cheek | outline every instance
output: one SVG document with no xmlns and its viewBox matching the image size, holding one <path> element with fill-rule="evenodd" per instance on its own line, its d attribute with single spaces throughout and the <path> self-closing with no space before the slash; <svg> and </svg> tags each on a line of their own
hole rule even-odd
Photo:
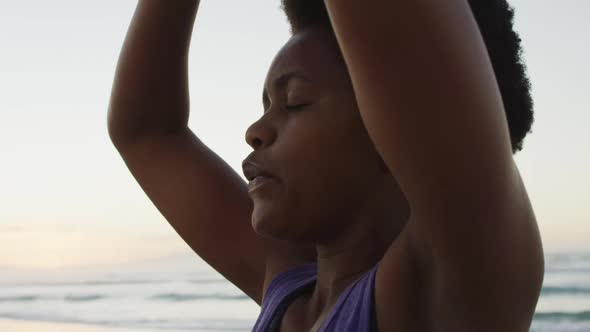
<svg viewBox="0 0 590 332">
<path fill-rule="evenodd" d="M 299 211 L 311 214 L 312 210 L 319 214 L 327 209 L 338 208 L 342 209 L 342 204 L 347 204 L 360 194 L 361 186 L 365 182 L 362 175 L 367 172 L 368 158 L 371 148 L 370 141 L 363 136 L 362 123 L 358 117 L 351 116 L 338 118 L 335 111 L 326 111 L 321 114 L 301 113 L 296 120 L 290 123 L 283 133 L 282 141 L 274 147 L 276 160 L 279 164 L 286 182 L 286 191 L 281 200 L 285 205 L 294 206 L 292 213 Z M 309 112 L 321 112 L 325 110 L 309 110 Z"/>
<path fill-rule="evenodd" d="M 325 201 L 327 197 L 347 196 L 344 191 L 356 191 L 357 183 L 362 180 L 362 174 L 368 172 L 366 170 L 369 152 L 372 146 L 365 141 L 359 131 L 358 124 L 346 121 L 333 121 L 326 126 L 320 126 L 315 123 L 311 125 L 305 130 L 301 130 L 299 135 L 292 134 L 290 142 L 280 147 L 280 162 L 286 173 L 294 195 L 307 197 L 307 201 L 317 202 Z"/>
<path fill-rule="evenodd" d="M 296 215 L 303 221 L 313 223 L 312 219 L 320 223 L 322 219 L 331 218 L 347 210 L 357 200 L 359 192 L 359 177 L 351 171 L 349 162 L 341 163 L 345 158 L 333 149 L 329 150 L 315 151 L 311 150 L 300 159 L 291 161 L 288 165 L 289 175 L 284 202 L 288 207 L 289 214 Z"/>
</svg>

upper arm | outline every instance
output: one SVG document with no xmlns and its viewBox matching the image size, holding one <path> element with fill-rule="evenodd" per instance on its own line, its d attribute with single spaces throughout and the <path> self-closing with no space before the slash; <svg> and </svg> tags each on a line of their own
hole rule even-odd
<svg viewBox="0 0 590 332">
<path fill-rule="evenodd" d="M 387 1 L 373 0 L 361 3 L 353 0 L 327 0 L 338 40 L 349 70 L 362 119 L 375 146 L 399 184 L 413 210 L 444 210 L 470 206 L 461 202 L 484 202 L 490 195 L 501 196 L 516 183 L 509 133 L 500 93 L 486 48 L 466 0 L 456 0 L 440 2 L 427 0 L 403 1 Z"/>
<path fill-rule="evenodd" d="M 362 118 L 372 140 L 409 202 L 412 216 L 408 225 L 407 242 L 418 262 L 429 265 L 419 270 L 432 272 L 432 299 L 449 320 L 459 324 L 461 316 L 492 319 L 490 312 L 506 314 L 498 319 L 525 312 L 531 317 L 540 289 L 543 272 L 543 255 L 537 223 L 524 185 L 512 156 L 511 141 L 501 96 L 485 44 L 466 0 L 440 1 L 421 0 L 409 1 L 382 1 L 326 0 L 333 25 L 350 73 Z M 393 255 L 392 247 L 383 262 L 384 266 L 392 265 Z M 490 310 L 485 317 L 484 308 Z"/>
<path fill-rule="evenodd" d="M 401 233 L 386 252 L 380 264 L 375 286 L 375 294 L 380 327 L 384 329 L 455 331 L 505 331 L 524 332 L 529 330 L 543 280 L 544 266 L 541 244 L 538 240 L 538 229 L 534 214 L 515 216 L 508 213 L 510 220 L 476 219 L 459 220 L 460 224 L 470 222 L 474 225 L 485 225 L 478 231 L 467 228 L 460 231 L 463 237 L 454 239 L 456 243 L 436 252 L 427 239 L 436 235 L 424 232 L 416 227 L 424 220 L 417 220 L 427 216 L 412 216 Z M 429 216 L 436 222 L 452 224 L 453 220 L 448 220 L 443 216 Z"/>
<path fill-rule="evenodd" d="M 288 263 L 288 254 L 293 248 L 284 247 L 255 233 L 250 222 L 252 202 L 247 193 L 247 187 L 244 181 L 232 168 L 198 139 L 190 130 L 186 129 L 175 134 L 164 136 L 147 136 L 133 140 L 114 142 L 131 172 L 146 194 L 179 235 L 199 256 L 256 302 L 261 303 L 264 280 L 268 276 L 267 263 L 271 264 L 271 268 L 281 268 L 281 263 Z M 299 257 L 293 252 L 293 259 Z"/>
</svg>

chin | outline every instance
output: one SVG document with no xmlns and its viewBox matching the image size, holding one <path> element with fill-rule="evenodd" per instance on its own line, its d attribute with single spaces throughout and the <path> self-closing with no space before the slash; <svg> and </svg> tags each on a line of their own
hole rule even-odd
<svg viewBox="0 0 590 332">
<path fill-rule="evenodd" d="M 308 236 L 300 229 L 295 229 L 291 227 L 293 224 L 284 219 L 274 219 L 267 222 L 261 220 L 257 221 L 253 221 L 252 225 L 255 232 L 263 237 L 272 239 L 278 241 L 287 242 L 293 245 L 302 246 L 312 246 L 316 244 L 313 238 Z"/>
<path fill-rule="evenodd" d="M 292 227 L 293 223 L 287 218 L 268 214 L 266 215 L 262 215 L 254 213 L 252 217 L 252 226 L 255 232 L 261 236 L 281 241 L 295 242 L 299 243 L 301 239 L 297 236 L 298 232 Z"/>
<path fill-rule="evenodd" d="M 266 204 L 262 205 L 255 205 L 252 215 L 251 221 L 251 225 L 254 231 L 261 236 L 280 241 L 284 241 L 291 242 L 298 245 L 315 245 L 315 239 L 309 227 L 305 222 L 308 219 L 300 215 L 294 215 L 291 211 L 287 211 L 280 209 L 275 205 Z"/>
<path fill-rule="evenodd" d="M 272 218 L 267 217 L 259 218 L 253 215 L 252 220 L 252 227 L 256 233 L 262 236 L 271 238 L 279 240 L 288 240 L 284 237 L 288 237 L 289 232 L 288 227 L 284 227 L 287 225 L 283 225 L 284 219 Z"/>
</svg>

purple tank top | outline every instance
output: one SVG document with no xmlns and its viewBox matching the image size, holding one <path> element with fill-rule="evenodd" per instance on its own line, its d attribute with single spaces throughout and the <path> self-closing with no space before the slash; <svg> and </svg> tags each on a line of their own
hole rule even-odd
<svg viewBox="0 0 590 332">
<path fill-rule="evenodd" d="M 378 263 L 373 268 L 364 274 L 342 292 L 327 318 L 322 324 L 318 332 L 377 332 L 374 297 L 374 281 Z M 280 273 L 271 281 L 262 300 L 261 312 L 253 328 L 253 332 L 274 332 L 278 331 L 283 316 L 290 303 L 298 296 L 314 286 L 317 276 L 317 267 L 316 262 L 302 265 Z"/>
</svg>

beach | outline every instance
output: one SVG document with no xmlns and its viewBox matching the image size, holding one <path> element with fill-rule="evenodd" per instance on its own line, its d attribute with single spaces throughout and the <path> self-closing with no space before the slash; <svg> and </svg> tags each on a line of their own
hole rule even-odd
<svg viewBox="0 0 590 332">
<path fill-rule="evenodd" d="M 125 329 L 117 328 L 99 327 L 91 325 L 63 323 L 59 323 L 37 322 L 16 320 L 4 319 L 0 319 L 0 331 L 21 332 L 149 332 L 150 330 Z"/>
</svg>

